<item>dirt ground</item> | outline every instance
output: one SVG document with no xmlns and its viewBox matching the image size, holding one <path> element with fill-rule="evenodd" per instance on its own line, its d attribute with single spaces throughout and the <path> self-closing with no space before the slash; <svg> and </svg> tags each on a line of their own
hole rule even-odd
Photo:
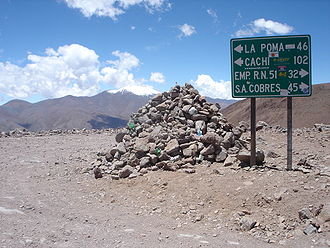
<svg viewBox="0 0 330 248">
<path fill-rule="evenodd" d="M 330 200 L 330 132 L 312 131 L 308 129 L 294 130 L 293 152 L 294 168 L 301 159 L 306 159 L 310 168 L 303 171 L 286 171 L 286 133 L 272 130 L 262 130 L 257 132 L 257 145 L 266 152 L 266 163 L 258 168 L 240 167 L 236 165 L 225 168 L 222 164 L 197 164 L 195 173 L 155 171 L 133 179 L 112 180 L 107 176 L 96 180 L 92 172 L 87 170 L 99 151 L 106 151 L 114 142 L 114 132 L 106 132 L 90 134 L 74 134 L 0 138 L 0 247 L 204 247 L 330 247 L 330 232 L 322 231 L 308 235 L 302 233 L 308 224 L 308 220 L 300 220 L 298 211 L 306 207 L 313 211 Z M 245 219 L 256 221 L 255 227 L 249 231 L 243 231 L 240 224 Z M 242 139 L 248 139 L 247 132 Z"/>
</svg>

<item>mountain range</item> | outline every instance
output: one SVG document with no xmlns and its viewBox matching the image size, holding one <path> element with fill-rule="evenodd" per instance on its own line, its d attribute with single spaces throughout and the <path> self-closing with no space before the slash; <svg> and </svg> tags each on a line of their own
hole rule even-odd
<svg viewBox="0 0 330 248">
<path fill-rule="evenodd" d="M 91 129 L 116 128 L 126 126 L 131 114 L 135 112 L 142 106 L 146 104 L 153 95 L 137 95 L 125 89 L 120 91 L 105 91 L 92 97 L 84 97 L 66 96 L 61 98 L 45 100 L 35 103 L 31 103 L 21 100 L 12 100 L 0 107 L 0 131 L 9 131 L 18 128 L 24 128 L 30 131 L 35 131 L 57 129 L 84 129 L 82 128 Z M 207 98 L 208 101 L 217 102 L 224 108 L 236 101 L 234 100 L 227 100 Z"/>
<path fill-rule="evenodd" d="M 125 126 L 131 115 L 148 102 L 154 95 L 138 95 L 126 90 L 115 91 L 106 91 L 91 97 L 83 97 L 67 96 L 60 98 L 46 100 L 35 103 L 31 103 L 21 100 L 12 100 L 0 107 L 0 131 L 8 131 L 18 128 L 25 128 L 31 131 L 36 131 L 56 129 L 93 129 L 116 128 Z M 293 98 L 293 127 L 297 128 L 304 127 L 311 127 L 316 123 L 330 124 L 330 83 L 313 85 L 313 93 L 311 97 L 297 97 Z M 257 106 L 257 120 L 265 121 L 271 125 L 275 125 L 286 126 L 286 98 L 259 98 L 256 100 Z M 250 99 L 240 100 L 242 101 L 217 99 L 206 97 L 207 102 L 219 103 L 222 108 L 222 112 L 229 122 L 235 125 L 240 121 L 250 121 Z"/>
</svg>

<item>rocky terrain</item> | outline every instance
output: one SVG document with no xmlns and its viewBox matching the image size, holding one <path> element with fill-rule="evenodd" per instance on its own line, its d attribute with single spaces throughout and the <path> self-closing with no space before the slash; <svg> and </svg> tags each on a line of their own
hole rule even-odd
<svg viewBox="0 0 330 248">
<path fill-rule="evenodd" d="M 257 144 L 266 153 L 265 164 L 254 168 L 241 167 L 236 164 L 226 167 L 221 163 L 211 163 L 205 162 L 196 164 L 194 174 L 183 171 L 151 171 L 135 178 L 115 180 L 106 174 L 96 181 L 93 171 L 87 169 L 99 151 L 106 151 L 116 144 L 115 137 L 121 130 L 109 130 L 93 132 L 73 131 L 66 133 L 54 132 L 24 135 L 13 134 L 0 138 L 0 188 L 0 241 L 1 247 L 192 247 L 329 247 L 329 234 L 327 224 L 321 220 L 330 215 L 327 207 L 329 203 L 330 175 L 329 171 L 330 159 L 330 131 L 317 126 L 311 129 L 294 129 L 294 171 L 286 171 L 286 134 L 284 128 L 266 127 L 257 132 Z M 241 140 L 249 140 L 249 132 L 242 134 Z M 298 169 L 307 166 L 306 170 Z"/>
<path fill-rule="evenodd" d="M 0 134 L 0 189 L 0 247 L 249 247 L 330 247 L 330 125 L 315 124 L 313 128 L 293 129 L 293 171 L 286 171 L 286 128 L 268 125 L 265 121 L 257 124 L 257 146 L 259 150 L 258 165 L 248 166 L 250 137 L 248 123 L 242 122 L 236 126 L 231 125 L 220 112 L 220 106 L 206 101 L 190 84 L 183 87 L 175 86 L 171 91 L 157 95 L 135 113 L 125 129 L 51 131 L 34 133 L 26 130 L 17 130 Z"/>
</svg>

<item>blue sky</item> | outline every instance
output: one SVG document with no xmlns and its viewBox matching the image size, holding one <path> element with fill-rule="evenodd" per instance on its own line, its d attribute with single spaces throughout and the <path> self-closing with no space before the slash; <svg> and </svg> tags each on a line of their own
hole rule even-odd
<svg viewBox="0 0 330 248">
<path fill-rule="evenodd" d="M 14 98 L 24 99 L 32 102 L 67 95 L 93 95 L 103 91 L 125 88 L 140 94 L 145 94 L 168 90 L 177 82 L 181 84 L 188 82 L 193 84 L 202 94 L 214 97 L 230 99 L 230 39 L 235 37 L 310 34 L 312 38 L 312 69 L 313 83 L 323 83 L 330 82 L 329 58 L 330 54 L 330 0 L 234 0 L 230 1 L 214 0 L 47 0 L 0 0 L 0 105 Z"/>
</svg>

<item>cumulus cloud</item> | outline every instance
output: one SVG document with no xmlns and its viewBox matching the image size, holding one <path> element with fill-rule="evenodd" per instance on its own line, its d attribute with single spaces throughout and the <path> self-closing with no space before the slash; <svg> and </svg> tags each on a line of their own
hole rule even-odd
<svg viewBox="0 0 330 248">
<path fill-rule="evenodd" d="M 140 5 L 144 6 L 146 10 L 150 13 L 157 11 L 165 10 L 171 8 L 171 4 L 166 1 L 168 0 L 63 0 L 67 5 L 68 7 L 72 8 L 79 9 L 85 17 L 90 17 L 94 15 L 102 17 L 109 17 L 116 21 L 117 16 L 124 14 L 127 9 L 135 5 Z"/>
<path fill-rule="evenodd" d="M 26 98 L 38 94 L 47 98 L 60 97 L 67 95 L 84 96 L 88 96 L 93 95 L 99 92 L 101 83 L 117 88 L 141 84 L 142 80 L 137 80 L 131 71 L 139 66 L 140 62 L 138 58 L 131 54 L 126 52 L 115 51 L 111 54 L 118 59 L 106 61 L 105 66 L 100 66 L 105 63 L 99 62 L 99 57 L 95 51 L 78 44 L 73 44 L 60 47 L 56 50 L 52 48 L 45 49 L 45 55 L 41 56 L 33 54 L 29 54 L 27 58 L 28 62 L 25 66 L 18 66 L 9 62 L 0 62 L 0 91 L 4 94 L 16 98 Z"/>
<path fill-rule="evenodd" d="M 252 36 L 256 34 L 265 33 L 268 35 L 279 34 L 279 35 L 283 35 L 291 33 L 294 29 L 293 27 L 288 25 L 288 24 L 276 22 L 277 21 L 267 20 L 263 19 L 265 18 L 261 18 L 255 20 L 249 24 L 245 26 L 236 32 L 235 35 L 239 37 L 242 36 Z"/>
<path fill-rule="evenodd" d="M 150 76 L 150 77 L 149 81 L 154 82 L 160 83 L 164 83 L 165 82 L 165 78 L 163 74 L 159 72 L 152 72 Z"/>
<path fill-rule="evenodd" d="M 215 10 L 211 9 L 207 9 L 207 14 L 208 14 L 212 17 L 214 22 L 216 23 L 219 22 L 217 12 Z"/>
<path fill-rule="evenodd" d="M 202 95 L 214 98 L 227 99 L 232 99 L 231 90 L 231 82 L 229 81 L 225 81 L 221 80 L 217 82 L 213 80 L 211 76 L 203 74 L 199 74 L 201 75 L 198 75 L 197 80 L 191 82 L 192 84 L 200 93 Z"/>
<path fill-rule="evenodd" d="M 196 31 L 195 27 L 192 26 L 187 24 L 182 24 L 184 25 L 178 26 L 178 27 L 181 32 L 179 36 L 180 38 L 184 36 L 185 37 L 187 37 L 192 35 L 197 32 Z"/>
</svg>

